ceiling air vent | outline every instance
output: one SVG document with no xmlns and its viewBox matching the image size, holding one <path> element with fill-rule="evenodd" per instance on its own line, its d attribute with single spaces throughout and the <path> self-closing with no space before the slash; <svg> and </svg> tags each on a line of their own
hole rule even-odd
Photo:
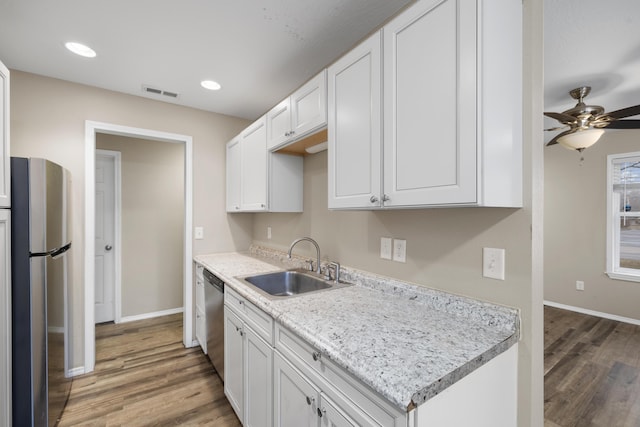
<svg viewBox="0 0 640 427">
<path fill-rule="evenodd" d="M 170 97 L 171 98 L 178 98 L 179 94 L 175 92 L 172 92 L 152 87 L 144 85 L 142 87 L 143 92 Z"/>
</svg>

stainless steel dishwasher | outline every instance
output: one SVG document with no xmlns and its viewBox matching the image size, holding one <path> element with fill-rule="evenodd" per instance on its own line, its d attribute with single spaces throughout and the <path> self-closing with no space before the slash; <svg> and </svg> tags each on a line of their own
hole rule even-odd
<svg viewBox="0 0 640 427">
<path fill-rule="evenodd" d="M 203 273 L 205 284 L 205 304 L 206 318 L 207 350 L 208 356 L 221 379 L 224 381 L 224 289 L 225 283 L 218 277 L 204 268 Z"/>
</svg>

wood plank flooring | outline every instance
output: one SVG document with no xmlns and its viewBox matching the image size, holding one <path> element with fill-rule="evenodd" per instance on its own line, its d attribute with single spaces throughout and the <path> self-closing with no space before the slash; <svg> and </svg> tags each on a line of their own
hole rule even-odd
<svg viewBox="0 0 640 427">
<path fill-rule="evenodd" d="M 550 307 L 544 307 L 544 344 L 545 348 L 544 359 L 545 368 L 544 395 L 545 427 L 640 427 L 640 326 L 623 323 Z"/>
<path fill-rule="evenodd" d="M 96 326 L 96 370 L 92 373 L 74 378 L 69 400 L 58 426 L 149 426 L 194 425 L 224 427 L 241 427 L 240 423 L 224 395 L 222 383 L 209 361 L 199 348 L 184 349 L 182 342 L 182 314 L 115 325 L 107 324 Z"/>
</svg>

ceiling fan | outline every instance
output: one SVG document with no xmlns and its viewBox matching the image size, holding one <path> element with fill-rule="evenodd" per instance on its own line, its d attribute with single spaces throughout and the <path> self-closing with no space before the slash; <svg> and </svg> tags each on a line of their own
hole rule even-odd
<svg viewBox="0 0 640 427">
<path fill-rule="evenodd" d="M 551 146 L 559 143 L 567 148 L 581 151 L 597 142 L 604 132 L 604 128 L 613 129 L 640 129 L 640 120 L 619 120 L 640 114 L 640 105 L 629 107 L 606 113 L 603 107 L 595 105 L 586 105 L 583 100 L 591 91 L 591 86 L 583 86 L 569 91 L 572 98 L 579 102 L 574 107 L 561 113 L 549 112 L 544 112 L 545 116 L 558 120 L 563 126 L 546 129 L 544 131 L 567 130 L 555 136 L 546 146 Z"/>
</svg>

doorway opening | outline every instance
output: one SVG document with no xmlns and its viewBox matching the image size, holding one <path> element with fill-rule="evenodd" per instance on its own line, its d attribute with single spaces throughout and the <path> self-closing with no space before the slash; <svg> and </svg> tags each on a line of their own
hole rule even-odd
<svg viewBox="0 0 640 427">
<path fill-rule="evenodd" d="M 84 356 L 85 360 L 84 373 L 93 372 L 95 365 L 95 225 L 96 212 L 95 199 L 96 138 L 98 134 L 114 135 L 148 140 L 174 143 L 183 145 L 184 201 L 182 281 L 183 307 L 183 344 L 187 347 L 193 347 L 192 290 L 192 274 L 191 270 L 192 256 L 192 202 L 193 198 L 192 165 L 192 137 L 189 136 L 91 121 L 86 121 L 85 126 L 85 231 L 84 288 L 84 321 L 85 329 Z"/>
</svg>

